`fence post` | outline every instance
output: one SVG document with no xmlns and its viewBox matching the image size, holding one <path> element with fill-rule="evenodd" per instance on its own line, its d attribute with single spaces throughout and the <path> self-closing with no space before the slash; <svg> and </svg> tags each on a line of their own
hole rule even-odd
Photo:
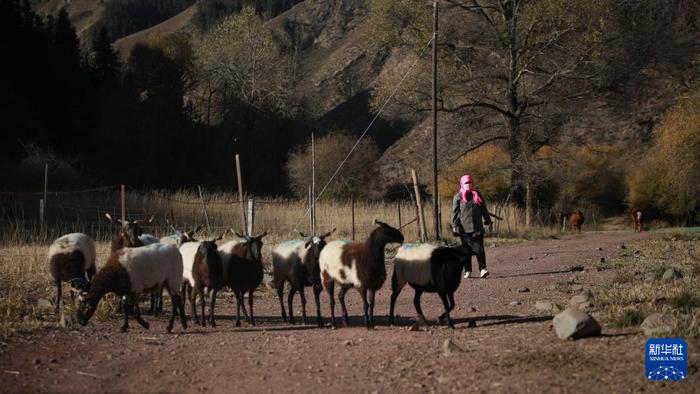
<svg viewBox="0 0 700 394">
<path fill-rule="evenodd" d="M 415 170 L 411 168 L 411 173 L 414 186 L 414 190 L 416 199 L 416 206 L 418 219 L 419 237 L 421 242 L 425 242 L 426 238 L 426 233 L 425 222 L 422 203 Z"/>
<path fill-rule="evenodd" d="M 243 197 L 243 191 L 242 178 L 239 154 L 235 154 L 235 158 L 237 175 L 238 191 L 241 214 L 242 226 L 242 231 L 245 232 L 247 228 L 246 222 L 245 203 Z"/>
<path fill-rule="evenodd" d="M 204 202 L 202 191 L 200 186 L 198 184 L 198 189 L 200 200 L 202 205 L 208 232 L 211 234 L 211 229 L 206 206 L 205 201 Z"/>
<path fill-rule="evenodd" d="M 45 201 L 44 199 L 40 199 L 39 209 L 40 211 L 40 231 L 42 235 L 44 234 L 45 224 Z"/>
<path fill-rule="evenodd" d="M 351 198 L 351 207 L 352 227 L 352 239 L 354 242 L 355 238 L 355 199 L 354 194 Z"/>
<path fill-rule="evenodd" d="M 126 219 L 125 208 L 125 186 L 123 183 L 121 186 L 121 215 L 122 221 L 123 223 Z"/>
<path fill-rule="evenodd" d="M 255 205 L 254 198 L 249 198 L 248 201 L 248 219 L 247 224 L 248 226 L 247 231 L 249 236 L 252 236 L 254 233 L 254 225 Z"/>
<path fill-rule="evenodd" d="M 314 236 L 313 231 L 314 224 L 313 221 L 313 203 L 312 190 L 312 186 L 313 185 L 309 184 L 308 189 L 308 194 L 309 214 L 309 230 L 311 234 L 311 236 Z"/>
<path fill-rule="evenodd" d="M 401 206 L 401 201 L 399 201 L 398 204 L 398 222 L 399 228 L 400 230 L 403 226 L 402 225 Z"/>
</svg>

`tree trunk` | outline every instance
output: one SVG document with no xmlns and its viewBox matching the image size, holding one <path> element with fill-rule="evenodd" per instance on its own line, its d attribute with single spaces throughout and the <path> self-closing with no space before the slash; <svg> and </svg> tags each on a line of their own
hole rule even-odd
<svg viewBox="0 0 700 394">
<path fill-rule="evenodd" d="M 526 195 L 525 198 L 525 211 L 526 209 L 525 217 L 526 227 L 529 229 L 532 223 L 533 214 L 534 192 L 531 178 L 527 175 L 525 182 Z"/>
</svg>

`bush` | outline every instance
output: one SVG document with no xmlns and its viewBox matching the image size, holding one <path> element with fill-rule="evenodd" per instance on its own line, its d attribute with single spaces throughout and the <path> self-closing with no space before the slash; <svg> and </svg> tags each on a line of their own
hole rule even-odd
<svg viewBox="0 0 700 394">
<path fill-rule="evenodd" d="M 501 147 L 494 145 L 485 145 L 462 156 L 444 170 L 438 178 L 438 182 L 442 197 L 451 198 L 459 188 L 459 178 L 465 174 L 471 175 L 478 190 L 490 201 L 502 201 L 506 199 L 510 189 L 510 160 L 508 154 Z"/>
<path fill-rule="evenodd" d="M 374 163 L 379 157 L 379 149 L 371 138 L 367 137 L 362 140 L 324 193 L 323 198 L 347 198 L 353 195 L 357 197 L 366 197 L 370 190 L 367 186 L 371 179 Z M 315 140 L 316 184 L 318 194 L 331 177 L 355 143 L 356 137 L 344 131 L 335 131 Z M 308 188 L 311 183 L 311 143 L 309 142 L 290 154 L 286 167 L 290 188 L 297 197 L 302 199 L 308 197 Z"/>
<path fill-rule="evenodd" d="M 700 85 L 695 85 L 691 92 L 681 97 L 674 107 L 668 111 L 658 129 L 654 143 L 647 153 L 647 159 L 628 178 L 629 191 L 628 200 L 633 207 L 657 212 L 663 216 L 682 220 L 687 223 L 700 222 L 700 153 L 700 92 Z"/>
</svg>

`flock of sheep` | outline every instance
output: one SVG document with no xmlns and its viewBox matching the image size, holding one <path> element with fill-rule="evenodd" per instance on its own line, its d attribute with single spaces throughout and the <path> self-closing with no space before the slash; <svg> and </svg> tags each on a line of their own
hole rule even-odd
<svg viewBox="0 0 700 394">
<path fill-rule="evenodd" d="M 217 246 L 226 233 L 210 240 L 195 240 L 194 235 L 198 229 L 185 232 L 172 227 L 174 234 L 160 239 L 142 232 L 139 220 L 114 220 L 108 215 L 109 219 L 120 224 L 121 229 L 111 242 L 111 254 L 98 272 L 94 242 L 84 233 L 71 233 L 58 238 L 49 248 L 49 268 L 57 288 L 56 311 L 60 308 L 62 282 L 70 282 L 73 291 L 79 292 L 78 323 L 86 325 L 104 296 L 111 292 L 120 297 L 120 309 L 125 317 L 121 331 L 128 331 L 128 316 L 132 315 L 140 325 L 147 329 L 150 325 L 141 317 L 138 301 L 141 294 L 151 294 L 151 310 L 155 315 L 162 311 L 162 289 L 167 290 L 172 302 L 172 311 L 166 331 L 171 331 L 178 315 L 184 330 L 187 326 L 183 296 L 190 301 L 193 320 L 197 324 L 216 326 L 215 309 L 217 292 L 228 285 L 237 299 L 236 326 L 240 325 L 241 308 L 250 325 L 255 325 L 253 309 L 253 292 L 263 281 L 262 239 L 267 233 L 256 236 L 236 234 L 239 238 Z M 334 287 L 339 286 L 338 294 L 344 325 L 349 324 L 345 298 L 346 290 L 356 288 L 362 297 L 366 328 L 374 328 L 375 293 L 386 281 L 385 246 L 390 243 L 402 244 L 395 257 L 391 285 L 390 324 L 393 324 L 395 302 L 402 288 L 408 283 L 415 291 L 414 303 L 420 324 L 427 324 L 419 303 L 422 292 L 437 292 L 446 310 L 438 320 L 446 320 L 449 327 L 454 328 L 449 312 L 455 307 L 454 294 L 460 283 L 464 260 L 471 257 L 471 251 L 462 246 L 451 247 L 428 244 L 403 244 L 404 237 L 398 229 L 376 220 L 375 227 L 364 241 L 337 240 L 325 242 L 334 230 L 322 235 L 300 235 L 306 239 L 281 242 L 272 249 L 273 285 L 277 291 L 283 321 L 295 322 L 292 306 L 294 293 L 300 293 L 303 322 L 307 325 L 305 287 L 312 287 L 316 303 L 317 325 L 323 326 L 320 305 L 320 293 L 325 289 L 329 296 L 332 328 L 336 328 Z M 283 299 L 284 282 L 290 282 L 286 311 Z M 196 297 L 200 298 L 201 318 L 197 316 Z M 209 315 L 205 316 L 205 304 L 208 297 Z M 248 293 L 248 312 L 243 300 Z"/>
</svg>

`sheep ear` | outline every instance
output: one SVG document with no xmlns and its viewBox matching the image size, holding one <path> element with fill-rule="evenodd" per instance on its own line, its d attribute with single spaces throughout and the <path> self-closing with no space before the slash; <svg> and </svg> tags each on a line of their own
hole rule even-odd
<svg viewBox="0 0 700 394">
<path fill-rule="evenodd" d="M 312 241 L 310 240 L 306 242 L 304 246 L 305 248 L 305 249 L 309 247 Z"/>
<path fill-rule="evenodd" d="M 232 230 L 236 236 L 238 236 L 240 238 L 246 238 L 247 240 L 247 237 L 238 233 L 238 232 Z"/>
<path fill-rule="evenodd" d="M 226 230 L 225 232 L 224 232 L 213 240 L 214 242 L 222 240 L 227 232 Z"/>
<path fill-rule="evenodd" d="M 319 238 L 323 238 L 322 239 L 327 237 L 334 233 L 336 230 L 336 228 L 333 228 L 333 229 L 321 237 Z"/>
<path fill-rule="evenodd" d="M 379 223 L 377 219 L 375 218 L 374 218 L 372 223 L 375 225 L 378 225 Z"/>
<path fill-rule="evenodd" d="M 269 233 L 266 231 L 264 232 L 260 235 L 257 237 L 255 238 L 261 239 L 267 235 Z"/>
<path fill-rule="evenodd" d="M 301 237 L 306 238 L 307 236 L 302 232 L 300 231 L 298 232 Z"/>
<path fill-rule="evenodd" d="M 202 229 L 202 225 L 200 225 L 197 227 L 193 230 L 192 229 L 192 234 L 193 234 L 200 231 Z"/>
<path fill-rule="evenodd" d="M 149 224 L 153 222 L 154 222 L 155 218 L 155 216 L 153 215 L 151 215 L 147 222 Z"/>
<path fill-rule="evenodd" d="M 105 216 L 109 221 L 114 222 L 116 221 L 111 217 L 112 216 L 108 213 L 105 213 Z"/>
</svg>

